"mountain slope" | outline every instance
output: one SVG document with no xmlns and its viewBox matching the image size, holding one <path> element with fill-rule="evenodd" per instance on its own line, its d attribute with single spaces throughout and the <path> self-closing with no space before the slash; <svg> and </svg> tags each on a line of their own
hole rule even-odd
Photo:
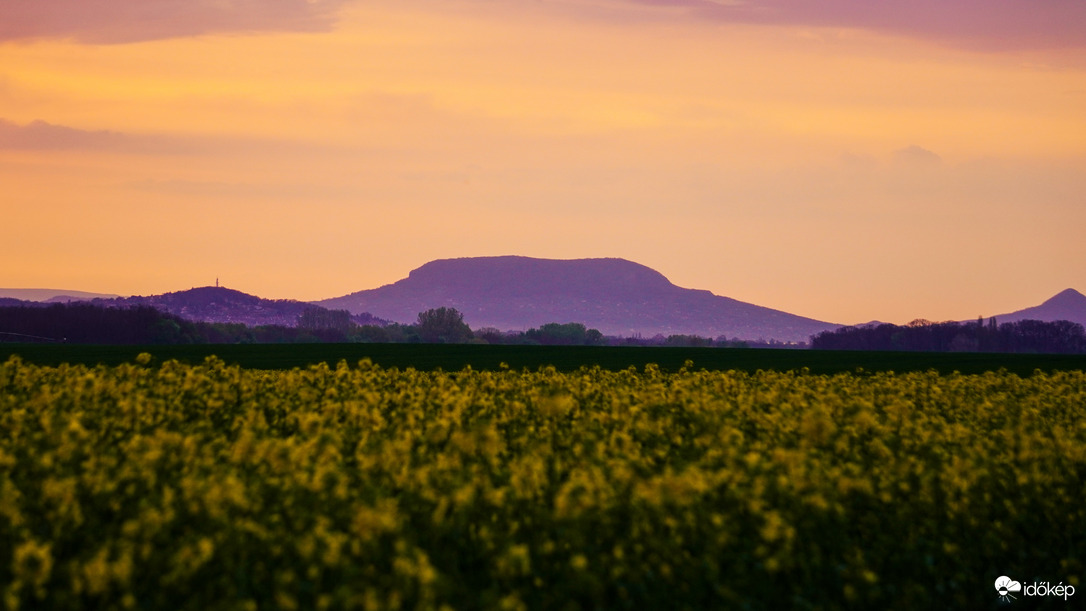
<svg viewBox="0 0 1086 611">
<path fill-rule="evenodd" d="M 1068 288 L 1037 306 L 1027 308 L 1006 314 L 994 316 L 999 323 L 1031 319 L 1049 322 L 1060 320 L 1066 320 L 1086 326 L 1086 296 L 1076 290 Z"/>
<path fill-rule="evenodd" d="M 658 272 L 639 264 L 620 259 L 551 260 L 512 256 L 436 260 L 426 264 L 396 283 L 317 302 L 324 307 L 361 312 L 404 323 L 414 322 L 421 311 L 442 306 L 453 307 L 462 312 L 466 322 L 474 328 L 490 326 L 505 330 L 524 329 L 550 322 L 579 322 L 610 335 L 698 334 L 703 336 L 790 341 L 807 341 L 811 335 L 840 326 L 722 297 L 706 291 L 676 287 Z"/>
<path fill-rule="evenodd" d="M 249 326 L 267 325 L 296 326 L 298 317 L 306 310 L 317 306 L 313 304 L 292 300 L 269 300 L 228 288 L 208 286 L 147 297 L 139 296 L 106 300 L 94 300 L 98 304 L 112 306 L 147 305 L 192 321 L 209 322 L 243 323 Z M 369 316 L 354 316 L 355 321 L 364 324 L 381 324 L 385 322 Z"/>
</svg>

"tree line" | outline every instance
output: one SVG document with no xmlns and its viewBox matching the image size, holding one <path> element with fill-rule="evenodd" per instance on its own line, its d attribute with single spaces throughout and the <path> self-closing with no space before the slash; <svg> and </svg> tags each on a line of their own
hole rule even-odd
<svg viewBox="0 0 1086 611">
<path fill-rule="evenodd" d="M 489 326 L 472 330 L 457 309 L 445 307 L 430 309 L 420 313 L 414 324 L 360 324 L 347 310 L 331 310 L 315 307 L 305 310 L 297 317 L 296 326 L 272 325 L 249 326 L 241 323 L 216 323 L 191 321 L 147 305 L 108 307 L 84 302 L 44 305 L 0 305 L 0 342 L 44 342 L 94 344 L 217 344 L 240 343 L 466 343 L 524 345 L 609 345 L 699 347 L 746 347 L 750 344 L 721 336 L 715 339 L 688 334 L 658 335 L 650 338 L 608 336 L 581 323 L 549 323 L 523 331 L 503 331 Z M 786 347 L 776 342 L 763 344 L 770 347 Z"/>
<path fill-rule="evenodd" d="M 342 341 L 345 337 L 334 329 L 293 327 L 276 325 L 250 326 L 240 323 L 214 323 L 190 321 L 147 305 L 120 307 L 107 307 L 83 302 L 42 306 L 0 306 L 0 342 L 76 343 L 81 344 L 171 344 L 270 343 Z"/>
<path fill-rule="evenodd" d="M 421 312 L 415 324 L 358 325 L 347 310 L 306 309 L 298 318 L 296 326 L 270 325 L 249 326 L 239 323 L 216 323 L 191 321 L 150 306 L 106 307 L 88 303 L 0 306 L 0 342 L 40 342 L 94 344 L 328 343 L 335 342 L 404 343 L 489 343 L 565 345 L 590 345 L 606 343 L 602 333 L 578 323 L 550 323 L 521 333 L 506 333 L 488 327 L 474 333 L 456 309 L 442 307 Z"/>
<path fill-rule="evenodd" d="M 749 342 L 719 337 L 715 339 L 688 334 L 658 335 L 650 338 L 608 336 L 581 323 L 549 323 L 524 331 L 502 331 L 488 326 L 473 331 L 455 308 L 440 307 L 420 312 L 414 324 L 359 325 L 347 310 L 306 309 L 298 318 L 295 326 L 194 322 L 149 306 L 107 307 L 86 303 L 70 303 L 45 306 L 0 306 L 0 342 L 44 342 L 96 344 L 216 344 L 251 343 L 461 343 L 539 345 L 608 345 L 742 348 L 747 347 L 795 348 L 807 346 L 774 342 Z M 1067 321 L 1047 322 L 1028 320 L 999 324 L 993 319 L 972 323 L 915 321 L 905 326 L 886 324 L 868 327 L 846 327 L 812 336 L 810 348 L 832 350 L 859 350 L 1069 353 L 1086 353 L 1086 333 L 1081 325 Z"/>
<path fill-rule="evenodd" d="M 838 350 L 879 350 L 902 351 L 1034 353 L 1086 353 L 1086 334 L 1082 325 L 1068 321 L 1045 322 L 1036 320 L 1024 320 L 1000 324 L 992 317 L 986 322 L 981 318 L 974 323 L 914 321 L 905 326 L 886 324 L 868 327 L 843 327 L 834 331 L 828 331 L 812 337 L 811 347 L 815 349 Z"/>
</svg>

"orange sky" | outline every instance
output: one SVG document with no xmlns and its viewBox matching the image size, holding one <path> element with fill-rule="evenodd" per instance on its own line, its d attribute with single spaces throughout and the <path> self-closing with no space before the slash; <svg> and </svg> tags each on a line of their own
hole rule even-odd
<svg viewBox="0 0 1086 611">
<path fill-rule="evenodd" d="M 1067 287 L 1086 288 L 1086 11 L 1060 0 L 985 5 L 969 0 L 912 3 L 916 15 L 858 0 L 835 0 L 818 13 L 797 0 L 753 0 L 745 4 L 691 0 L 577 0 L 497 3 L 480 0 L 273 1 L 250 15 L 254 2 L 117 0 L 92 13 L 74 0 L 53 0 L 71 10 L 43 11 L 36 0 L 11 0 L 0 10 L 0 208 L 6 232 L 0 244 L 0 287 L 48 287 L 125 294 L 152 294 L 215 283 L 271 298 L 321 299 L 393 282 L 432 258 L 510 254 L 552 258 L 621 257 L 653 267 L 677 284 L 832 322 L 964 319 L 1032 306 Z"/>
</svg>

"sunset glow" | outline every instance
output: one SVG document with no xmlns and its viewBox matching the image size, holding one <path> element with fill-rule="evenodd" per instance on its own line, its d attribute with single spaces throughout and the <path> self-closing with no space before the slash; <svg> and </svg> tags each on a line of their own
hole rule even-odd
<svg viewBox="0 0 1086 611">
<path fill-rule="evenodd" d="M 77 0 L 14 0 L 0 6 L 0 180 L 4 238 L 0 243 L 0 287 L 50 287 L 128 295 L 160 293 L 215 283 L 268 298 L 323 299 L 393 282 L 432 259 L 507 254 L 551 258 L 622 257 L 654 268 L 676 284 L 831 322 L 967 319 L 1033 306 L 1067 287 L 1086 289 L 1086 9 L 1060 0 L 921 2 L 881 9 L 859 0 L 824 3 L 772 0 L 730 4 L 705 0 L 568 0 L 544 2 L 461 0 L 213 2 L 118 0 L 93 20 Z"/>
</svg>

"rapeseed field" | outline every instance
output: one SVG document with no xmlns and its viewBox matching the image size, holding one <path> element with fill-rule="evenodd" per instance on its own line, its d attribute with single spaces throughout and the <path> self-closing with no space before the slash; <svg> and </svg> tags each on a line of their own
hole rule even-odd
<svg viewBox="0 0 1086 611">
<path fill-rule="evenodd" d="M 135 363 L 113 366 L 36 366 L 14 357 L 0 365 L 0 600 L 5 609 L 708 609 L 994 608 L 999 602 L 992 582 L 1001 577 L 1080 587 L 1086 538 L 1086 374 L 1079 371 L 1032 374 L 843 374 L 708 372 L 688 366 L 669 374 L 654 366 L 610 372 L 599 368 L 436 372 L 378 367 L 369 362 L 272 372 L 229 366 L 214 357 L 194 366 L 140 356 Z M 1074 598 L 1032 601 L 1072 609 Z"/>
</svg>

